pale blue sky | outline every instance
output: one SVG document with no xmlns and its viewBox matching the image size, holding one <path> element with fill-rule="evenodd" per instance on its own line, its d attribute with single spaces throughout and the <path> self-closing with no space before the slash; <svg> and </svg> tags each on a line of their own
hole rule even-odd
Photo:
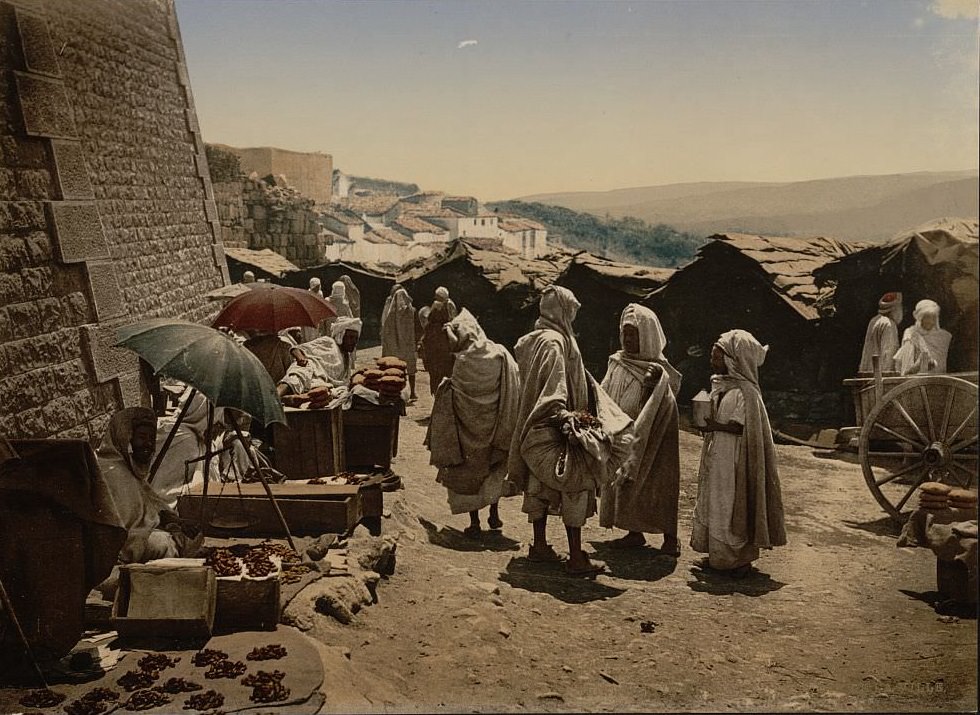
<svg viewBox="0 0 980 715">
<path fill-rule="evenodd" d="M 978 164 L 978 24 L 975 0 L 814 0 L 478 1 L 176 0 L 199 119 L 207 141 L 243 146 L 271 145 L 303 151 L 326 151 L 345 172 L 418 182 L 426 188 L 473 194 L 487 200 L 549 191 L 598 190 L 679 182 L 733 180 L 785 181 L 848 175 L 973 168 Z"/>
</svg>

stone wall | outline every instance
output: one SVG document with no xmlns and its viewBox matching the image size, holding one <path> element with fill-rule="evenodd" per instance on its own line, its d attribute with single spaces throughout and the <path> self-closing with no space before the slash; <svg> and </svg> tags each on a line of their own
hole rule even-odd
<svg viewBox="0 0 980 715">
<path fill-rule="evenodd" d="M 214 310 L 201 296 L 227 281 L 227 273 L 203 143 L 198 126 L 173 5 L 169 0 L 19 0 L 0 4 L 0 329 L 0 434 L 14 438 L 69 437 L 100 439 L 110 413 L 120 407 L 144 402 L 135 355 L 112 347 L 117 327 L 153 316 L 203 320 Z"/>
<path fill-rule="evenodd" d="M 269 175 L 285 175 L 290 185 L 318 204 L 329 204 L 331 200 L 333 181 L 333 161 L 331 155 L 318 152 L 298 152 L 272 147 L 241 148 L 224 145 L 214 145 L 221 149 L 236 154 L 239 158 L 242 171 L 246 174 L 256 173 L 261 177 Z"/>
<path fill-rule="evenodd" d="M 323 235 L 313 200 L 290 186 L 252 176 L 234 181 L 215 183 L 214 188 L 222 240 L 227 247 L 258 249 L 270 248 L 302 268 L 323 263 L 328 239 Z"/>
</svg>

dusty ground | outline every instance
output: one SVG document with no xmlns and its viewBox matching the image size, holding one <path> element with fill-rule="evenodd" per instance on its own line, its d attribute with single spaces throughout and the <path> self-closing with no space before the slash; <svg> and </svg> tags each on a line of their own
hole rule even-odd
<svg viewBox="0 0 980 715">
<path fill-rule="evenodd" d="M 928 603 L 935 594 L 935 559 L 929 550 L 895 548 L 896 532 L 866 489 L 857 460 L 824 455 L 803 447 L 778 448 L 790 545 L 764 554 L 756 575 L 738 583 L 703 573 L 693 563 L 701 556 L 686 548 L 678 561 L 659 555 L 652 547 L 629 553 L 604 550 L 602 542 L 619 535 L 591 523 L 583 532 L 593 557 L 606 563 L 611 573 L 593 582 L 568 580 L 559 568 L 529 563 L 525 557 L 530 530 L 517 498 L 502 501 L 503 531 L 476 544 L 461 535 L 468 518 L 451 516 L 422 443 L 430 402 L 426 373 L 419 373 L 421 398 L 403 421 L 396 471 L 404 478 L 405 490 L 386 495 L 387 533 L 401 531 L 396 574 L 379 587 L 379 603 L 365 610 L 347 627 L 320 616 L 312 633 L 329 645 L 350 648 L 352 664 L 360 673 L 389 685 L 382 699 L 388 709 L 476 711 L 852 710 L 875 711 L 976 710 L 976 620 L 943 621 Z M 686 546 L 695 497 L 700 436 L 682 432 L 681 538 Z M 553 518 L 552 539 L 559 552 L 565 548 L 563 530 Z M 652 634 L 640 631 L 644 621 L 655 623 Z"/>
</svg>

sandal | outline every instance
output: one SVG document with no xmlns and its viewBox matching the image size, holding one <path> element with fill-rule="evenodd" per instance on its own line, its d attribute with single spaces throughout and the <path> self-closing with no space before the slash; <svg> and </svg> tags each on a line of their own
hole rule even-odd
<svg viewBox="0 0 980 715">
<path fill-rule="evenodd" d="M 539 563 L 554 563 L 563 561 L 561 556 L 549 545 L 538 547 L 533 545 L 529 548 L 528 557 L 528 561 Z"/>
</svg>

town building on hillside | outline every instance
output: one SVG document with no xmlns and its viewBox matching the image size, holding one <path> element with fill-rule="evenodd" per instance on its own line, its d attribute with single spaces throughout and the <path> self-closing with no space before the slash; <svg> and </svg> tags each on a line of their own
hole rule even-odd
<svg viewBox="0 0 980 715">
<path fill-rule="evenodd" d="M 372 195 L 368 196 L 352 196 L 345 199 L 335 201 L 333 205 L 361 217 L 362 221 L 372 226 L 387 225 L 386 216 L 391 209 L 399 203 L 399 197 L 394 195 Z"/>
<path fill-rule="evenodd" d="M 576 323 L 589 328 L 580 331 L 579 344 L 586 366 L 600 381 L 605 373 L 609 355 L 620 348 L 619 323 L 622 310 L 631 302 L 640 302 L 656 289 L 664 285 L 675 271 L 669 269 L 621 263 L 587 253 L 580 253 L 573 257 L 555 283 L 573 291 L 582 304 Z"/>
<path fill-rule="evenodd" d="M 443 228 L 414 215 L 406 214 L 393 220 L 389 227 L 419 243 L 449 242 L 449 232 Z"/>
<path fill-rule="evenodd" d="M 444 207 L 439 209 L 419 213 L 418 215 L 427 221 L 442 227 L 449 232 L 449 240 L 453 241 L 458 239 L 475 238 L 493 239 L 498 237 L 498 217 L 493 213 L 481 212 L 474 216 L 467 216 L 454 209 Z"/>
<path fill-rule="evenodd" d="M 533 258 L 545 255 L 549 252 L 547 240 L 548 232 L 544 226 L 532 220 L 516 216 L 498 215 L 498 230 L 504 246 L 515 251 L 528 258 Z"/>
<path fill-rule="evenodd" d="M 828 263 L 863 248 L 865 244 L 850 244 L 827 238 L 768 237 L 733 233 L 713 235 L 699 251 L 695 259 L 675 272 L 664 286 L 654 291 L 644 303 L 657 312 L 668 338 L 667 356 L 685 376 L 679 397 L 684 404 L 698 391 L 707 388 L 709 354 L 714 341 L 725 331 L 738 328 L 746 330 L 771 347 L 760 379 L 771 417 L 817 423 L 837 422 L 849 402 L 828 368 L 840 347 L 825 341 L 818 305 L 825 297 L 814 281 L 813 272 Z"/>
<path fill-rule="evenodd" d="M 344 208 L 332 207 L 320 213 L 320 221 L 324 228 L 354 241 L 363 240 L 368 227 L 362 218 Z"/>
<path fill-rule="evenodd" d="M 480 214 L 480 206 L 479 202 L 475 197 L 465 196 L 443 196 L 441 203 L 442 207 L 451 209 L 465 216 L 474 217 Z"/>
</svg>

